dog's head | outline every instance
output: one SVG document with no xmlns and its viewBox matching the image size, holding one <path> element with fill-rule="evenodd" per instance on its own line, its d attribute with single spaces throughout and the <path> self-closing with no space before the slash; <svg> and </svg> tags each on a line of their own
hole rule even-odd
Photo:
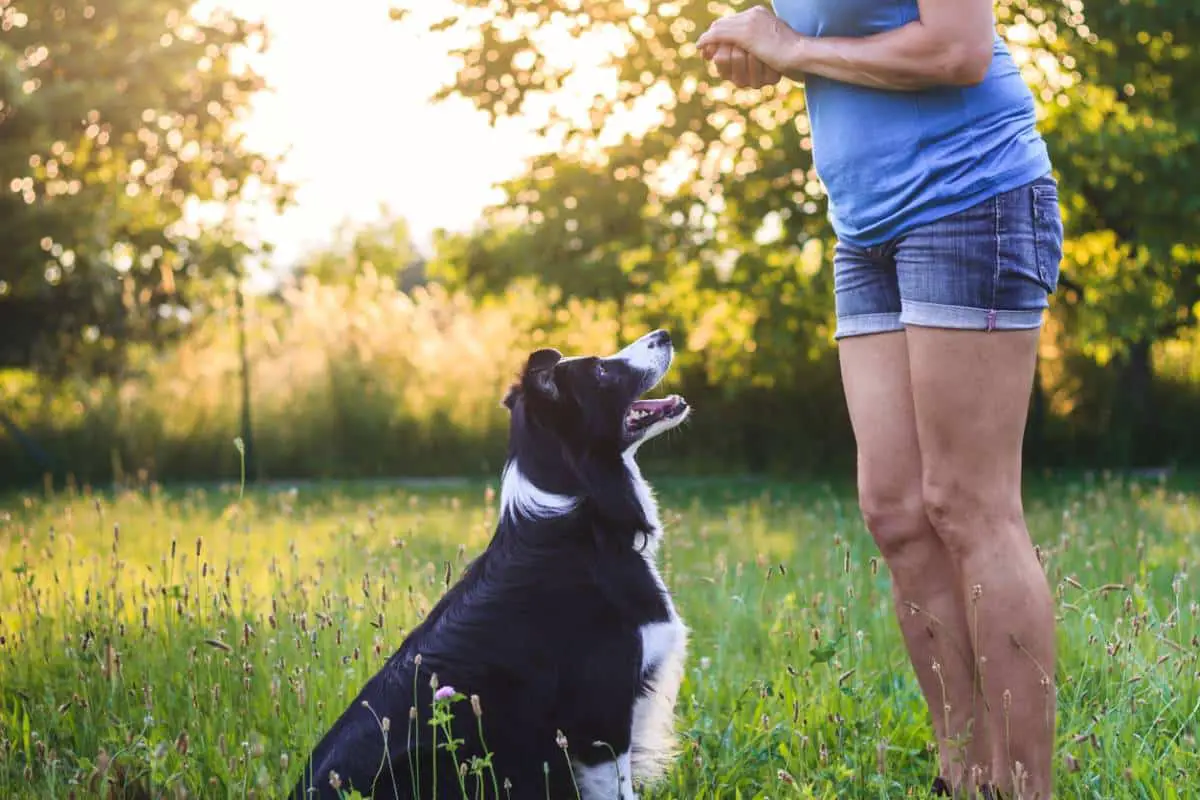
<svg viewBox="0 0 1200 800">
<path fill-rule="evenodd" d="M 659 384 L 673 361 L 673 345 L 667 331 L 657 330 L 642 337 L 613 356 L 565 358 L 558 350 L 550 348 L 538 350 L 529 357 L 519 381 L 512 386 L 504 402 L 511 411 L 524 414 L 527 422 L 558 439 L 564 448 L 579 456 L 623 455 L 634 451 L 646 441 L 680 424 L 689 415 L 690 407 L 678 394 L 655 400 L 642 399 L 643 395 Z"/>
<path fill-rule="evenodd" d="M 641 444 L 682 423 L 691 411 L 687 403 L 677 395 L 651 401 L 641 397 L 659 384 L 671 365 L 674 350 L 668 333 L 656 330 L 609 357 L 565 357 L 554 348 L 541 349 L 530 355 L 518 381 L 512 386 L 504 400 L 512 415 L 509 458 L 502 494 L 502 503 L 529 518 L 552 518 L 588 501 L 599 516 L 617 522 L 622 530 L 647 530 L 651 525 L 639 496 L 640 475 L 632 459 Z"/>
</svg>

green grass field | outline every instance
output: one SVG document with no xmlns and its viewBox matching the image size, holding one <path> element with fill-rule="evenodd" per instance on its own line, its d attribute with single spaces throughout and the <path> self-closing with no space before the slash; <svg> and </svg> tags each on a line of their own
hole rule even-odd
<svg viewBox="0 0 1200 800">
<path fill-rule="evenodd" d="M 171 493 L 151 488 L 114 497 L 62 493 L 9 497 L 0 511 L 0 797 L 52 798 L 109 796 L 274 797 L 290 786 L 316 738 L 490 536 L 495 512 L 494 492 L 481 484 L 422 489 L 353 485 L 250 492 L 241 500 L 237 487 Z M 852 492 L 825 486 L 775 483 L 657 480 L 668 530 L 663 572 L 694 635 L 679 715 L 684 752 L 668 782 L 644 798 L 879 798 L 924 797 L 934 771 L 930 732 L 889 606 L 888 579 L 859 521 Z M 1197 590 L 1192 572 L 1200 552 L 1200 493 L 1167 484 L 1039 479 L 1028 488 L 1028 516 L 1055 591 L 1060 622 L 1059 798 L 1195 798 L 1200 784 Z"/>
</svg>

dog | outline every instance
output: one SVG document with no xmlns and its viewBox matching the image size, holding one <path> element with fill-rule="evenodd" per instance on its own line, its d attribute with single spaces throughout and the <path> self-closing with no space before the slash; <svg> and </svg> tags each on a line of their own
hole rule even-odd
<svg viewBox="0 0 1200 800">
<path fill-rule="evenodd" d="M 551 347 L 533 352 L 503 401 L 510 413 L 510 442 L 502 477 L 498 520 L 492 540 L 339 717 L 311 753 L 293 798 L 338 797 L 337 788 L 385 798 L 581 798 L 585 800 L 634 800 L 634 784 L 653 784 L 675 759 L 675 706 L 686 659 L 688 631 L 657 568 L 656 553 L 662 533 L 656 502 L 634 459 L 640 445 L 685 421 L 692 409 L 680 396 L 640 399 L 663 379 L 675 354 L 669 333 L 657 329 L 609 357 L 566 357 Z M 428 720 L 440 708 L 458 748 L 451 754 Z M 480 761 L 490 754 L 490 769 L 477 770 Z"/>
</svg>

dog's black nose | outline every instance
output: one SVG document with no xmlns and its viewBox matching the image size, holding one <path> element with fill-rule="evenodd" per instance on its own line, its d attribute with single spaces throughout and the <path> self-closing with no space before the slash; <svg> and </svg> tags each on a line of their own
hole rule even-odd
<svg viewBox="0 0 1200 800">
<path fill-rule="evenodd" d="M 666 347 L 671 345 L 671 338 L 668 332 L 660 329 L 650 334 L 648 343 L 651 348 L 662 347 Z"/>
</svg>

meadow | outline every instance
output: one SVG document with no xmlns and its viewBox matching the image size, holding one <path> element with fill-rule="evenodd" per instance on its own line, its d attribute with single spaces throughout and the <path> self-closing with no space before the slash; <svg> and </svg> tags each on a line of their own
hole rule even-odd
<svg viewBox="0 0 1200 800">
<path fill-rule="evenodd" d="M 494 480 L 434 484 L 322 483 L 242 489 L 239 484 L 167 489 L 150 484 L 102 494 L 70 486 L 0 500 L 0 794 L 4 798 L 128 797 L 274 797 L 289 788 L 316 738 L 490 536 L 497 509 Z M 684 750 L 668 780 L 644 798 L 924 798 L 935 768 L 930 729 L 891 614 L 888 577 L 863 530 L 849 486 L 811 482 L 661 478 L 651 473 L 665 512 L 664 574 L 694 635 L 678 721 Z M 1200 546 L 1200 482 L 1077 475 L 1031 478 L 1026 499 L 1030 523 L 1055 594 L 1060 624 L 1058 796 L 1065 798 L 1170 798 L 1196 796 L 1200 631 L 1194 569 Z"/>
</svg>

